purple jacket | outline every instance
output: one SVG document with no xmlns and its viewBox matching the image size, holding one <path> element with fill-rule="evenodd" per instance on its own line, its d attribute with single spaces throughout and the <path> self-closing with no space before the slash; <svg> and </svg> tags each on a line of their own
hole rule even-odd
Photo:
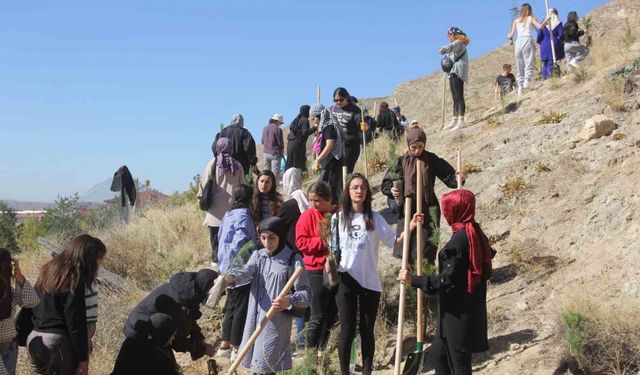
<svg viewBox="0 0 640 375">
<path fill-rule="evenodd" d="M 284 152 L 284 148 L 283 133 L 282 129 L 277 125 L 273 123 L 269 123 L 263 130 L 262 138 L 262 142 L 261 142 L 264 146 L 264 153 L 274 156 L 283 156 Z"/>
<path fill-rule="evenodd" d="M 550 33 L 548 27 L 538 30 L 537 43 L 540 44 L 540 60 L 543 61 L 549 60 L 549 61 L 553 60 L 552 49 L 551 51 Z M 554 39 L 553 39 L 556 58 L 556 62 L 565 58 L 564 47 L 564 29 L 561 21 L 554 29 L 553 32 Z"/>
</svg>

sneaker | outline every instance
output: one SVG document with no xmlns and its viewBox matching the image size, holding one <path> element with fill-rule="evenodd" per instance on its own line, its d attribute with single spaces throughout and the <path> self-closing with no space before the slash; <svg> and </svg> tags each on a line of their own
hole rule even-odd
<svg viewBox="0 0 640 375">
<path fill-rule="evenodd" d="M 211 267 L 214 271 L 218 272 L 219 270 L 218 263 L 214 262 L 211 262 Z"/>
<path fill-rule="evenodd" d="M 518 96 L 522 96 L 523 94 L 523 88 L 522 86 L 518 86 L 517 92 Z"/>
<path fill-rule="evenodd" d="M 234 362 L 238 356 L 238 354 L 237 350 L 232 350 L 230 355 L 229 358 L 231 362 Z"/>
<path fill-rule="evenodd" d="M 451 122 L 443 128 L 443 130 L 447 130 L 451 129 L 456 126 L 457 122 L 458 122 L 458 118 L 457 116 L 453 116 Z"/>
<path fill-rule="evenodd" d="M 577 69 L 578 67 L 579 69 L 579 66 L 575 60 L 576 59 L 572 59 L 568 64 L 572 67 Z"/>
<path fill-rule="evenodd" d="M 452 131 L 464 128 L 465 124 L 464 122 L 464 118 L 465 117 L 461 116 L 457 118 L 459 119 L 458 120 L 454 127 L 451 128 Z"/>
<path fill-rule="evenodd" d="M 230 348 L 219 348 L 214 357 L 227 358 L 231 359 L 232 353 L 232 349 Z M 237 352 L 236 355 L 237 357 Z"/>
<path fill-rule="evenodd" d="M 523 88 L 524 89 L 528 89 L 530 86 L 530 82 L 528 81 L 524 81 L 523 86 L 522 84 Z"/>
</svg>

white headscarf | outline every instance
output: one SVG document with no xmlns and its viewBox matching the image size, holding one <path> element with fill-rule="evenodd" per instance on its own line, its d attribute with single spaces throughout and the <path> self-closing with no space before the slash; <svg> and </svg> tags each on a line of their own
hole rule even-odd
<svg viewBox="0 0 640 375">
<path fill-rule="evenodd" d="M 301 213 L 305 211 L 309 208 L 310 204 L 306 196 L 302 190 L 302 176 L 300 170 L 296 168 L 290 168 L 285 171 L 283 178 L 283 186 L 285 194 L 291 199 L 295 199 L 298 204 L 299 209 Z"/>
<path fill-rule="evenodd" d="M 561 22 L 557 14 L 557 10 L 554 8 L 550 8 L 548 13 L 549 19 L 549 26 L 551 33 Z"/>
</svg>

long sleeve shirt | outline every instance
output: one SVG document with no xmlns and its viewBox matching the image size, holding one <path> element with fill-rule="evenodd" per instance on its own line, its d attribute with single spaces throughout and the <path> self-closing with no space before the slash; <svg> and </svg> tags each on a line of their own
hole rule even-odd
<svg viewBox="0 0 640 375">
<path fill-rule="evenodd" d="M 462 41 L 456 40 L 448 45 L 441 47 L 445 54 L 451 54 L 452 60 L 455 61 L 451 70 L 447 75 L 456 74 L 462 81 L 467 82 L 469 77 L 469 59 L 466 46 Z"/>
<path fill-rule="evenodd" d="M 313 271 L 322 270 L 325 264 L 326 258 L 328 254 L 325 240 L 322 238 L 320 226 L 322 221 L 325 224 L 326 220 L 321 212 L 313 208 L 310 208 L 302 213 L 296 225 L 296 246 L 303 255 L 304 264 L 306 271 Z"/>
<path fill-rule="evenodd" d="M 283 131 L 277 124 L 271 123 L 264 128 L 262 136 L 262 143 L 264 146 L 264 153 L 269 155 L 276 156 L 283 156 L 284 152 L 284 148 Z"/>
<path fill-rule="evenodd" d="M 15 288 L 12 289 L 13 296 L 12 301 L 12 313 L 10 317 L 6 319 L 0 320 L 0 342 L 4 343 L 12 340 L 17 334 L 15 327 L 15 315 L 17 306 L 31 308 L 37 306 L 39 302 L 38 296 L 34 289 L 27 279 L 23 285 L 16 284 Z"/>
</svg>

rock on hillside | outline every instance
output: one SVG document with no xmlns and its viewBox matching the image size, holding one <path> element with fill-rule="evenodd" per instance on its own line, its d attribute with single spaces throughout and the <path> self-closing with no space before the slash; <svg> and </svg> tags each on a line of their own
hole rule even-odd
<svg viewBox="0 0 640 375">
<path fill-rule="evenodd" d="M 439 132 L 441 99 L 442 79 L 438 73 L 400 84 L 389 98 L 397 100 L 408 117 L 420 119 L 429 132 L 428 149 L 453 162 L 456 148 L 462 149 L 464 162 L 475 165 L 480 171 L 469 175 L 467 187 L 478 195 L 478 219 L 488 234 L 500 239 L 494 246 L 499 251 L 494 261 L 494 278 L 488 293 L 491 346 L 491 352 L 477 356 L 474 366 L 478 374 L 552 374 L 562 357 L 561 314 L 566 305 L 586 295 L 610 305 L 640 301 L 640 193 L 637 184 L 640 179 L 640 82 L 637 71 L 626 75 L 626 92 L 609 75 L 634 61 L 640 54 L 640 34 L 634 39 L 624 35 L 639 33 L 640 2 L 633 0 L 614 0 L 592 12 L 593 51 L 581 70 L 550 81 L 535 83 L 533 89 L 520 98 L 511 93 L 503 104 L 493 102 L 492 83 L 503 62 L 513 62 L 513 47 L 505 46 L 471 62 L 471 82 L 465 90 L 471 111 L 468 127 L 460 131 Z M 586 122 L 595 115 L 605 115 L 619 127 L 611 134 L 585 141 L 579 137 Z M 441 184 L 437 184 L 439 196 L 446 191 Z M 388 262 L 400 263 L 386 258 L 384 268 L 388 269 Z M 376 201 L 385 204 L 380 196 Z"/>
</svg>

